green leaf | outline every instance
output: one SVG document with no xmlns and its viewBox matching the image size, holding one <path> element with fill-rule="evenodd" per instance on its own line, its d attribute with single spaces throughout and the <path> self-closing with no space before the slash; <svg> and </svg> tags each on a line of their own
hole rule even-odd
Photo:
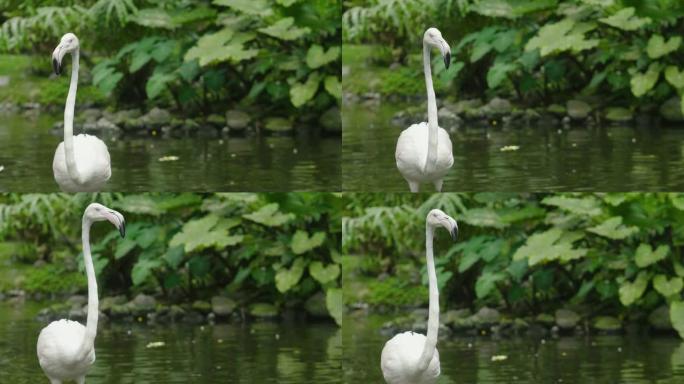
<svg viewBox="0 0 684 384">
<path fill-rule="evenodd" d="M 327 92 L 331 95 L 337 99 L 341 99 L 342 95 L 342 85 L 337 76 L 327 76 L 324 82 L 324 86 Z"/>
<path fill-rule="evenodd" d="M 123 74 L 119 72 L 114 72 L 109 75 L 102 78 L 102 80 L 95 84 L 103 94 L 110 94 L 116 87 L 119 82 L 123 78 Z"/>
<path fill-rule="evenodd" d="M 339 276 L 340 272 L 340 266 L 337 264 L 331 264 L 324 266 L 322 262 L 318 261 L 313 261 L 309 266 L 309 272 L 312 277 L 322 285 L 324 285 L 335 280 Z"/>
<path fill-rule="evenodd" d="M 542 200 L 542 204 L 554 206 L 577 215 L 584 216 L 596 216 L 602 213 L 600 201 L 594 197 L 590 195 L 580 198 L 569 197 L 560 195 L 547 197 Z"/>
<path fill-rule="evenodd" d="M 200 219 L 196 219 L 189 221 L 183 225 L 181 232 L 176 233 L 168 245 L 172 247 L 183 245 L 185 253 L 212 247 L 219 249 L 235 245 L 243 241 L 244 235 L 229 236 L 228 231 L 224 228 L 215 228 L 220 218 L 212 213 Z"/>
<path fill-rule="evenodd" d="M 574 249 L 572 243 L 582 238 L 576 232 L 565 232 L 559 228 L 555 227 L 541 233 L 536 233 L 529 237 L 524 245 L 517 249 L 513 256 L 513 260 L 518 260 L 527 259 L 530 266 L 543 262 L 545 263 L 557 260 L 568 261 L 584 257 L 588 250 L 586 249 Z"/>
<path fill-rule="evenodd" d="M 125 238 L 121 241 L 117 243 L 116 251 L 114 255 L 115 259 L 120 259 L 127 255 L 137 246 L 137 242 L 135 242 L 130 236 Z"/>
<path fill-rule="evenodd" d="M 342 324 L 343 309 L 344 307 L 343 298 L 343 294 L 341 289 L 337 288 L 329 288 L 326 292 L 326 306 L 330 315 L 340 327 Z"/>
<path fill-rule="evenodd" d="M 271 26 L 257 29 L 260 32 L 275 38 L 283 40 L 293 40 L 298 39 L 309 33 L 310 29 L 306 27 L 301 28 L 294 26 L 294 18 L 290 17 L 287 17 L 279 20 Z"/>
<path fill-rule="evenodd" d="M 165 10 L 161 8 L 148 8 L 146 9 L 141 9 L 131 17 L 131 21 L 139 25 L 150 28 L 155 28 L 174 29 L 176 26 L 172 19 L 171 15 Z"/>
<path fill-rule="evenodd" d="M 650 64 L 648 69 L 644 74 L 637 72 L 632 75 L 630 82 L 631 90 L 635 97 L 640 97 L 644 95 L 653 88 L 658 79 L 661 70 L 661 66 L 656 62 Z"/>
<path fill-rule="evenodd" d="M 496 273 L 484 272 L 478 279 L 475 286 L 476 293 L 478 300 L 487 297 L 496 287 L 496 283 L 504 279 L 505 279 L 505 275 L 501 273 Z"/>
<path fill-rule="evenodd" d="M 679 301 L 675 301 L 670 304 L 670 319 L 672 324 L 675 329 L 679 334 L 680 338 L 684 338 L 684 302 Z"/>
<path fill-rule="evenodd" d="M 133 54 L 129 68 L 129 72 L 134 73 L 139 70 L 152 59 L 152 56 L 146 52 L 141 52 L 143 51 L 136 50 Z"/>
<path fill-rule="evenodd" d="M 517 67 L 516 65 L 511 63 L 505 62 L 497 62 L 490 68 L 488 72 L 486 77 L 489 88 L 495 88 L 499 86 L 507 77 L 508 73 L 516 69 Z"/>
<path fill-rule="evenodd" d="M 273 227 L 277 227 L 287 223 L 296 217 L 290 213 L 285 214 L 278 211 L 279 207 L 278 203 L 272 203 L 261 207 L 258 211 L 248 214 L 244 214 L 243 217 L 247 219 L 266 226 Z"/>
<path fill-rule="evenodd" d="M 666 275 L 660 274 L 653 277 L 653 285 L 656 291 L 657 291 L 666 298 L 668 298 L 679 294 L 684 286 L 684 280 L 680 277 L 673 277 L 672 279 L 668 279 Z"/>
<path fill-rule="evenodd" d="M 314 44 L 308 49 L 306 57 L 306 62 L 308 67 L 312 69 L 316 69 L 336 60 L 339 56 L 341 50 L 339 46 L 335 46 L 331 47 L 326 51 L 318 44 Z"/>
<path fill-rule="evenodd" d="M 135 286 L 139 285 L 145 282 L 150 275 L 153 269 L 158 268 L 161 264 L 160 260 L 156 259 L 142 259 L 137 262 L 134 266 L 131 273 L 131 277 L 132 281 Z"/>
<path fill-rule="evenodd" d="M 615 240 L 621 240 L 639 232 L 638 228 L 633 226 L 629 227 L 622 225 L 622 217 L 617 216 L 610 218 L 598 225 L 587 229 L 587 231 L 597 234 L 601 236 Z"/>
<path fill-rule="evenodd" d="M 285 268 L 282 268 L 277 271 L 275 278 L 277 288 L 279 292 L 284 293 L 288 291 L 298 283 L 301 278 L 307 263 L 307 261 L 303 258 L 297 258 L 289 269 Z"/>
<path fill-rule="evenodd" d="M 177 269 L 183 260 L 184 256 L 184 246 L 176 246 L 174 247 L 169 247 L 163 256 L 164 259 L 172 269 Z"/>
<path fill-rule="evenodd" d="M 226 61 L 230 61 L 236 63 L 253 58 L 259 53 L 259 49 L 246 49 L 243 44 L 255 38 L 253 34 L 236 34 L 231 28 L 227 27 L 215 33 L 204 35 L 198 40 L 196 45 L 188 50 L 183 59 L 187 62 L 197 59 L 201 67 Z"/>
<path fill-rule="evenodd" d="M 485 227 L 502 228 L 508 225 L 502 221 L 500 216 L 493 210 L 489 208 L 473 208 L 463 212 L 461 219 L 462 221 L 470 225 L 481 227 Z"/>
<path fill-rule="evenodd" d="M 679 90 L 684 89 L 684 71 L 680 72 L 677 66 L 670 65 L 664 70 L 666 80 L 675 88 Z"/>
<path fill-rule="evenodd" d="M 550 9 L 556 6 L 557 0 L 536 0 L 532 1 L 525 0 L 521 1 L 501 0 L 481 0 L 472 3 L 468 3 L 469 10 L 484 16 L 496 18 L 498 17 L 514 19 L 530 13 L 546 9 Z"/>
<path fill-rule="evenodd" d="M 166 84 L 174 80 L 175 78 L 173 75 L 164 73 L 154 73 L 149 79 L 146 85 L 146 93 L 149 99 L 155 99 L 159 95 L 166 89 Z"/>
<path fill-rule="evenodd" d="M 585 39 L 585 34 L 597 26 L 593 23 L 576 23 L 574 19 L 568 17 L 556 23 L 550 23 L 543 26 L 539 31 L 537 35 L 529 40 L 525 47 L 525 51 L 531 51 L 539 48 L 541 57 L 554 53 L 566 51 L 571 51 L 575 53 L 596 47 L 599 43 L 599 39 Z"/>
<path fill-rule="evenodd" d="M 619 29 L 627 31 L 634 31 L 651 22 L 651 18 L 641 18 L 634 16 L 636 8 L 632 7 L 622 9 L 609 17 L 599 19 L 599 21 Z"/>
<path fill-rule="evenodd" d="M 313 98 L 317 91 L 320 83 L 320 75 L 316 72 L 312 72 L 305 83 L 296 83 L 291 86 L 290 91 L 290 98 L 293 105 L 298 108 L 300 107 Z"/>
<path fill-rule="evenodd" d="M 642 296 L 644 292 L 647 287 L 649 279 L 647 273 L 642 271 L 638 275 L 634 282 L 629 282 L 627 281 L 623 282 L 619 289 L 619 295 L 621 303 L 625 306 L 629 306 L 638 300 Z"/>
<path fill-rule="evenodd" d="M 655 263 L 665 258 L 668 254 L 670 249 L 668 245 L 660 245 L 654 252 L 650 244 L 646 243 L 641 243 L 638 247 L 635 254 L 635 263 L 639 268 L 643 268 Z"/>
<path fill-rule="evenodd" d="M 270 4 L 265 0 L 214 0 L 213 4 L 222 6 L 226 6 L 243 13 L 251 15 L 260 15 L 263 17 L 269 16 L 273 13 Z"/>
<path fill-rule="evenodd" d="M 647 53 L 650 59 L 656 59 L 666 55 L 678 49 L 681 43 L 682 39 L 680 36 L 671 37 L 666 43 L 662 35 L 653 34 L 648 42 L 647 49 Z"/>
<path fill-rule="evenodd" d="M 308 236 L 307 232 L 301 230 L 297 230 L 292 238 L 291 245 L 292 252 L 298 255 L 308 252 L 322 245 L 325 240 L 326 234 L 323 232 L 317 232 L 310 237 Z"/>
</svg>

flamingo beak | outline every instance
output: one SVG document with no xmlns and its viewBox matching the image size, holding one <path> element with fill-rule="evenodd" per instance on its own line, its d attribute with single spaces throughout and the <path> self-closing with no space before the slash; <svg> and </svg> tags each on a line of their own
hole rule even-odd
<svg viewBox="0 0 684 384">
<path fill-rule="evenodd" d="M 446 41 L 442 41 L 441 46 L 442 56 L 443 54 L 446 69 L 448 69 L 450 65 L 451 59 L 450 47 Z"/>
<path fill-rule="evenodd" d="M 56 75 L 60 75 L 62 67 L 61 64 L 64 55 L 64 51 L 62 49 L 61 44 L 57 46 L 53 52 L 52 57 L 52 62 L 53 70 Z"/>
<path fill-rule="evenodd" d="M 125 236 L 126 231 L 125 224 L 125 220 L 123 216 L 119 213 L 115 211 L 109 211 L 107 217 L 108 221 L 109 221 L 118 229 L 121 236 L 123 239 Z"/>
</svg>

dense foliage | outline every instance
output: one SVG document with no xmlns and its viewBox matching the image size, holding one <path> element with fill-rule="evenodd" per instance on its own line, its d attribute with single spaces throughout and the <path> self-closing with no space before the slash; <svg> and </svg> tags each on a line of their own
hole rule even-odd
<svg viewBox="0 0 684 384">
<path fill-rule="evenodd" d="M 320 112 L 332 106 L 341 95 L 340 73 L 340 6 L 336 0 L 193 0 L 160 1 L 156 0 L 0 0 L 0 52 L 25 52 L 43 55 L 46 71 L 50 68 L 48 61 L 49 55 L 64 33 L 71 31 L 80 36 L 83 58 L 92 70 L 91 81 L 105 94 L 113 96 L 118 103 L 133 105 L 143 102 L 173 106 L 178 110 L 198 113 L 223 112 L 227 106 L 238 104 L 267 106 L 268 112 L 301 114 L 307 111 Z"/>
<path fill-rule="evenodd" d="M 669 305 L 672 324 L 684 338 L 684 303 L 681 298 L 684 285 L 684 266 L 682 259 L 684 240 L 684 194 L 634 193 L 521 194 L 480 193 L 476 194 L 440 194 L 429 197 L 400 195 L 351 195 L 347 203 L 347 217 L 343 218 L 343 258 L 345 301 L 350 304 L 359 299 L 375 305 L 417 305 L 427 301 L 424 254 L 424 217 L 430 209 L 441 208 L 459 221 L 460 237 L 457 243 L 450 243 L 446 234 L 436 236 L 436 264 L 441 297 L 449 307 L 491 305 L 503 307 L 512 314 L 535 314 L 568 306 L 580 308 L 588 315 L 613 314 L 635 319 L 665 303 Z M 369 288 L 358 292 L 356 281 L 363 281 Z"/>
<path fill-rule="evenodd" d="M 407 52 L 419 54 L 418 43 L 426 26 L 438 26 L 452 46 L 452 55 L 457 62 L 453 72 L 451 86 L 474 95 L 493 94 L 511 96 L 530 103 L 543 101 L 549 103 L 576 95 L 584 97 L 601 96 L 600 104 L 614 103 L 644 105 L 661 101 L 684 92 L 684 48 L 681 37 L 683 25 L 684 3 L 674 0 L 658 1 L 610 0 L 427 0 L 372 0 L 368 1 L 346 1 L 343 22 L 345 41 L 391 46 L 394 60 L 407 60 Z"/>
<path fill-rule="evenodd" d="M 93 257 L 100 287 L 106 294 L 142 292 L 156 293 L 174 301 L 191 301 L 224 292 L 242 304 L 257 300 L 274 302 L 279 305 L 302 305 L 304 301 L 321 291 L 325 292 L 327 309 L 338 322 L 341 316 L 342 295 L 338 283 L 340 275 L 339 258 L 341 198 L 334 194 L 317 193 L 267 194 L 219 194 L 147 194 L 133 195 L 107 194 L 70 196 L 62 194 L 20 194 L 0 195 L 0 270 L 9 269 L 14 276 L 0 276 L 0 291 L 19 287 L 31 292 L 55 293 L 60 290 L 85 289 L 80 252 L 80 222 L 83 210 L 90 201 L 97 201 L 123 212 L 127 222 L 127 235 L 122 241 L 115 229 L 107 225 L 95 225 L 91 236 Z M 16 278 L 16 269 L 22 271 L 20 280 Z"/>
</svg>

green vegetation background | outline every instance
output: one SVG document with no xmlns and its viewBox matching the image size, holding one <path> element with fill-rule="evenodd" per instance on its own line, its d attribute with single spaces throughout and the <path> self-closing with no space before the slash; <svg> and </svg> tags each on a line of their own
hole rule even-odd
<svg viewBox="0 0 684 384">
<path fill-rule="evenodd" d="M 127 220 L 127 235 L 121 240 L 118 231 L 108 224 L 94 225 L 91 237 L 93 257 L 101 295 L 133 294 L 143 292 L 160 296 L 170 302 L 190 302 L 220 294 L 228 295 L 242 307 L 257 301 L 272 303 L 281 309 L 303 307 L 307 299 L 322 293 L 329 313 L 339 324 L 342 312 L 342 293 L 339 286 L 340 274 L 339 253 L 342 200 L 339 195 L 327 193 L 254 194 L 242 193 L 187 194 L 0 194 L 0 293 L 19 289 L 35 296 L 46 297 L 83 292 L 87 289 L 82 263 L 80 234 L 82 212 L 90 202 L 97 201 L 121 212 Z"/>
<path fill-rule="evenodd" d="M 75 32 L 81 39 L 81 84 L 79 99 L 86 103 L 120 106 L 169 106 L 186 115 L 207 115 L 213 112 L 222 112 L 231 106 L 260 106 L 259 113 L 299 117 L 322 112 L 336 104 L 341 95 L 340 71 L 341 7 L 338 0 L 31 0 L 0 0 L 0 73 L 16 77 L 9 87 L 0 87 L 0 100 L 16 103 L 34 102 L 61 105 L 66 97 L 68 76 L 62 76 L 60 81 L 49 81 L 51 53 L 65 32 Z"/>
<path fill-rule="evenodd" d="M 684 3 L 677 0 L 649 1 L 625 0 L 345 0 L 343 4 L 343 64 L 351 69 L 352 76 L 345 76 L 344 83 L 345 92 L 360 94 L 370 92 L 397 95 L 424 95 L 421 58 L 421 41 L 424 30 L 432 26 L 439 27 L 452 48 L 452 68 L 445 71 L 438 56 L 433 64 L 436 90 L 462 99 L 466 97 L 489 98 L 496 96 L 514 99 L 528 105 L 549 105 L 575 97 L 590 101 L 594 108 L 616 105 L 649 112 L 669 98 L 681 95 L 684 90 L 684 46 L 681 41 L 684 30 Z"/>
<path fill-rule="evenodd" d="M 466 307 L 474 309 L 487 305 L 503 309 L 508 315 L 526 317 L 554 311 L 561 308 L 571 308 L 585 317 L 604 315 L 616 316 L 623 322 L 643 322 L 649 313 L 663 304 L 668 305 L 672 325 L 684 338 L 684 303 L 681 298 L 684 285 L 684 193 L 576 193 L 520 194 L 492 193 L 462 194 L 445 193 L 432 195 L 386 194 L 346 194 L 346 211 L 342 225 L 343 279 L 344 299 L 347 307 L 366 303 L 376 310 L 395 310 L 428 304 L 425 258 L 425 216 L 429 210 L 439 207 L 459 222 L 459 240 L 454 244 L 447 233 L 436 233 L 435 255 L 440 298 L 445 310 Z"/>
</svg>

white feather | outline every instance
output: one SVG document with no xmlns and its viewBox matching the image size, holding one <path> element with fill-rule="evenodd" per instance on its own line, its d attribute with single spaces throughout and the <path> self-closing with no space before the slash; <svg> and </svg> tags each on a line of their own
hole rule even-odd
<svg viewBox="0 0 684 384">
<path fill-rule="evenodd" d="M 74 149 L 77 168 L 81 178 L 85 182 L 81 183 L 71 178 L 67 170 L 66 159 L 66 154 L 64 148 L 64 142 L 60 143 L 55 152 L 53 163 L 53 172 L 55 180 L 63 191 L 68 192 L 96 192 L 101 190 L 109 179 L 111 174 L 110 156 L 106 144 L 101 140 L 94 136 L 83 134 L 74 136 Z"/>
</svg>

